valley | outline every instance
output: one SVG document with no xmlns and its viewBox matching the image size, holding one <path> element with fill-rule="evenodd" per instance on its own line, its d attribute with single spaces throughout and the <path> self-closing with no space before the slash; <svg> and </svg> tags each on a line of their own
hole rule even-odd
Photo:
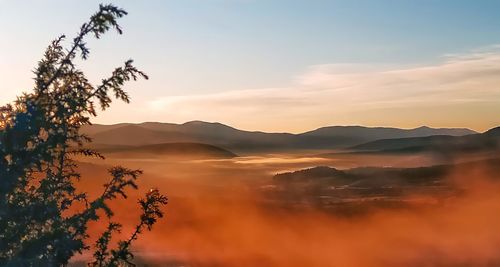
<svg viewBox="0 0 500 267">
<path fill-rule="evenodd" d="M 450 261 L 444 253 L 436 251 L 436 259 L 418 258 L 419 247 L 410 247 L 416 254 L 412 260 L 400 258 L 401 252 L 394 241 L 381 235 L 391 223 L 404 223 L 393 234 L 400 234 L 405 241 L 416 237 L 404 236 L 405 228 L 423 232 L 421 242 L 434 242 L 441 237 L 429 236 L 429 231 L 436 231 L 442 222 L 458 216 L 473 227 L 500 222 L 500 217 L 482 210 L 474 205 L 497 205 L 490 191 L 500 186 L 500 162 L 496 130 L 482 134 L 448 137 L 440 145 L 446 145 L 449 153 L 433 149 L 421 149 L 393 152 L 393 148 L 404 149 L 418 146 L 433 147 L 427 140 L 439 140 L 442 135 L 378 140 L 353 145 L 350 141 L 341 147 L 314 149 L 314 145 L 300 149 L 265 148 L 248 150 L 232 145 L 220 146 L 224 140 L 235 140 L 232 136 L 218 137 L 205 128 L 202 133 L 191 133 L 199 139 L 172 139 L 171 133 L 154 132 L 165 139 L 140 139 L 141 143 L 125 134 L 115 138 L 110 137 L 111 143 L 97 143 L 101 135 L 94 133 L 97 137 L 94 146 L 106 155 L 106 160 L 82 159 L 81 170 L 85 177 L 106 177 L 106 168 L 115 164 L 145 170 L 139 181 L 140 190 L 158 186 L 167 193 L 170 199 L 166 220 L 159 223 L 153 235 L 147 234 L 145 240 L 138 243 L 137 254 L 143 262 L 166 266 L 253 266 L 296 266 L 313 265 L 324 266 L 334 258 L 317 255 L 323 246 L 335 248 L 341 253 L 332 255 L 336 260 L 352 266 L 382 266 L 394 262 L 411 266 L 444 261 L 443 266 L 452 266 L 458 263 L 473 267 L 478 260 L 473 255 L 462 261 Z M 353 250 L 365 250 L 352 240 L 361 238 L 359 231 L 364 231 L 363 241 L 381 240 L 394 251 L 393 255 L 388 249 L 373 255 L 365 251 L 367 262 L 357 262 L 353 256 Z M 473 229 L 459 225 L 440 238 L 455 238 L 458 244 L 467 245 L 466 236 Z M 136 214 L 123 206 L 117 206 L 117 217 L 131 222 Z M 83 180 L 80 185 L 92 192 L 103 182 Z M 218 145 L 183 142 L 201 140 L 201 136 L 209 136 Z M 275 249 L 277 240 L 292 239 L 293 246 Z M 470 205 L 480 214 L 470 216 Z M 492 261 L 499 260 L 494 254 L 488 256 Z M 264 142 L 252 136 L 254 144 Z M 430 229 L 422 228 L 423 219 Z M 364 229 L 369 220 L 373 227 Z M 466 144 L 475 149 L 463 149 Z M 437 245 L 436 249 L 442 249 L 444 245 Z M 445 247 L 455 252 L 455 247 Z M 112 130 L 120 133 L 119 127 Z M 305 239 L 309 246 L 302 245 Z M 490 198 L 486 203 L 483 197 Z"/>
</svg>

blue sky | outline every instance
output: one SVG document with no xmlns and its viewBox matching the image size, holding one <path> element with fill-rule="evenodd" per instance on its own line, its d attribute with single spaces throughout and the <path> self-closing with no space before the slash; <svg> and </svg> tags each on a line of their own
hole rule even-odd
<svg viewBox="0 0 500 267">
<path fill-rule="evenodd" d="M 284 88 L 290 86 L 312 66 L 331 64 L 385 66 L 404 68 L 440 64 L 451 54 L 461 55 L 500 44 L 500 1 L 421 0 L 417 1 L 401 0 L 298 1 L 220 0 L 181 0 L 175 1 L 113 1 L 131 13 L 122 20 L 124 35 L 109 34 L 99 42 L 89 41 L 92 51 L 91 60 L 81 65 L 96 82 L 126 58 L 134 58 L 139 66 L 151 75 L 151 81 L 136 83 L 132 96 L 142 105 L 158 97 L 181 96 L 266 88 Z M 71 36 L 88 16 L 95 11 L 100 1 L 34 1 L 14 1 L 0 0 L 0 17 L 2 42 L 0 42 L 0 78 L 3 82 L 1 101 L 6 102 L 21 91 L 29 90 L 31 83 L 31 70 L 51 39 L 62 33 Z M 163 121 L 182 119 L 166 117 Z M 110 121 L 121 120 L 115 116 Z"/>
</svg>

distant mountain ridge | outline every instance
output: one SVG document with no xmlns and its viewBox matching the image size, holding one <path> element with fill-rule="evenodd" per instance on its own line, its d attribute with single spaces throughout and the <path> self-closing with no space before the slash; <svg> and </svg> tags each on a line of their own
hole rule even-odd
<svg viewBox="0 0 500 267">
<path fill-rule="evenodd" d="M 423 126 L 411 129 L 405 129 L 390 127 L 375 127 L 353 126 L 327 126 L 329 127 L 324 127 L 311 131 L 303 133 L 300 135 L 319 136 L 329 136 L 342 134 L 343 135 L 355 135 L 360 137 L 380 139 L 388 135 L 404 137 L 419 137 L 435 135 L 439 134 L 444 135 L 459 136 L 478 133 L 466 128 L 432 128 L 425 126 Z"/>
<path fill-rule="evenodd" d="M 389 153 L 420 152 L 435 152 L 446 153 L 492 151 L 500 151 L 500 127 L 496 127 L 481 134 L 473 134 L 461 136 L 452 136 L 438 135 L 422 137 L 401 138 L 389 139 L 381 139 L 350 147 L 349 150 L 361 152 L 364 151 L 372 151 Z"/>
<path fill-rule="evenodd" d="M 199 121 L 192 121 L 183 124 L 148 122 L 135 124 L 129 123 L 110 125 L 95 125 L 83 127 L 83 132 L 91 136 L 96 144 L 123 145 L 132 145 L 136 146 L 178 142 L 188 142 L 208 144 L 213 145 L 236 152 L 245 151 L 271 151 L 301 149 L 327 149 L 344 148 L 380 139 L 419 137 L 435 135 L 446 135 L 459 136 L 477 133 L 471 130 L 459 128 L 437 129 L 426 127 L 421 127 L 413 129 L 404 129 L 385 127 L 339 126 L 325 127 L 299 134 L 283 133 L 269 133 L 257 131 L 244 131 L 219 123 L 214 123 Z"/>
</svg>

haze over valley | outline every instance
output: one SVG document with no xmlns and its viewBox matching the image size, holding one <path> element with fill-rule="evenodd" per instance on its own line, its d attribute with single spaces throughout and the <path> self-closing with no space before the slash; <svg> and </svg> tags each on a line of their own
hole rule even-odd
<svg viewBox="0 0 500 267">
<path fill-rule="evenodd" d="M 481 134 L 468 129 L 435 129 L 427 127 L 408 129 L 349 126 L 330 126 L 300 134 L 252 132 L 242 131 L 222 124 L 194 121 L 183 124 L 155 123 L 105 125 L 88 126 L 84 131 L 94 139 L 93 145 L 106 155 L 106 160 L 86 160 L 81 169 L 91 175 L 105 171 L 106 166 L 121 163 L 145 170 L 143 186 L 160 186 L 167 191 L 171 199 L 168 219 L 160 223 L 159 230 L 138 247 L 138 256 L 146 262 L 169 266 L 256 266 L 328 266 L 332 260 L 349 266 L 426 265 L 452 266 L 456 265 L 475 266 L 484 262 L 500 262 L 496 253 L 486 253 L 495 247 L 487 242 L 497 237 L 478 236 L 481 247 L 473 247 L 466 237 L 471 230 L 481 228 L 486 233 L 500 218 L 489 211 L 496 208 L 498 203 L 492 195 L 500 180 L 500 133 L 497 127 Z M 440 235 L 441 224 L 456 220 L 463 221 Z M 463 247 L 476 252 L 454 257 Z M 372 243 L 385 243 L 386 249 L 377 251 Z M 424 248 L 412 243 L 417 240 L 429 244 Z M 355 239 L 370 243 L 362 248 Z M 279 244 L 285 239 L 291 243 L 284 247 Z M 402 248 L 395 239 L 407 242 Z M 433 250 L 433 257 L 429 259 L 427 249 Z M 390 230 L 392 224 L 398 224 L 399 228 Z M 132 215 L 123 212 L 124 219 Z M 454 239 L 455 245 L 445 243 Z M 363 252 L 364 258 L 354 256 Z M 404 251 L 412 251 L 407 258 Z M 408 233 L 419 232 L 418 237 Z"/>
</svg>

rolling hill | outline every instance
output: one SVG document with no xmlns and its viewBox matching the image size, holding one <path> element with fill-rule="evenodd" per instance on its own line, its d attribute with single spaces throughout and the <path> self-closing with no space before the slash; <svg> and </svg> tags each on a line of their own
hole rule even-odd
<svg viewBox="0 0 500 267">
<path fill-rule="evenodd" d="M 212 145 L 197 143 L 165 143 L 161 144 L 157 144 L 137 146 L 127 146 L 119 145 L 115 146 L 111 145 L 106 145 L 98 147 L 99 151 L 105 154 L 117 154 L 135 157 L 173 157 L 178 158 L 201 159 L 224 159 L 236 157 L 238 156 L 230 151 Z"/>
<path fill-rule="evenodd" d="M 384 139 L 373 141 L 359 145 L 354 146 L 348 149 L 357 152 L 372 152 L 395 153 L 426 152 L 453 153 L 462 152 L 472 152 L 493 151 L 500 150 L 500 127 L 498 127 L 481 134 L 474 134 L 462 136 L 453 136 L 439 135 L 423 137 Z"/>
<path fill-rule="evenodd" d="M 459 170 L 473 170 L 478 166 L 489 173 L 494 174 L 491 178 L 498 179 L 498 174 L 500 174 L 500 158 L 485 159 L 487 160 L 474 161 L 456 164 L 439 165 L 426 167 L 410 168 L 363 167 L 344 170 L 340 170 L 330 167 L 322 166 L 277 174 L 272 178 L 276 185 L 283 186 L 300 190 L 311 188 L 324 190 L 339 189 L 358 189 L 378 188 L 391 189 L 405 187 L 431 187 L 440 186 L 447 182 L 448 175 Z"/>
</svg>

